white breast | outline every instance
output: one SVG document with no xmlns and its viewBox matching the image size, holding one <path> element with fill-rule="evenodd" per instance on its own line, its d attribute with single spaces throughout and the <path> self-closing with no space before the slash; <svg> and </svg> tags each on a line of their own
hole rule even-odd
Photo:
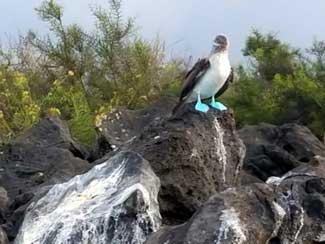
<svg viewBox="0 0 325 244">
<path fill-rule="evenodd" d="M 206 73 L 201 79 L 195 87 L 191 95 L 188 100 L 189 102 L 196 101 L 199 92 L 202 99 L 208 98 L 214 96 L 222 87 L 228 78 L 231 71 L 231 68 L 228 57 L 228 52 L 221 52 L 211 56 L 209 60 L 211 65 L 209 69 Z"/>
</svg>

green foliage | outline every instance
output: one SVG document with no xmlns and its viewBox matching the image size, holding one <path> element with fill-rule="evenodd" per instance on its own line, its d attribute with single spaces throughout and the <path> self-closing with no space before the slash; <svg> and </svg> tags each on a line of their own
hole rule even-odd
<svg viewBox="0 0 325 244">
<path fill-rule="evenodd" d="M 237 79 L 229 90 L 222 99 L 229 106 L 234 108 L 236 112 L 236 116 L 238 125 L 242 126 L 246 124 L 255 124 L 261 121 L 267 121 L 272 122 L 272 117 L 273 111 L 277 109 L 270 99 L 269 100 L 270 95 L 269 91 L 264 88 L 263 84 L 250 74 L 246 72 L 243 66 L 239 66 L 236 73 L 239 78 Z"/>
<path fill-rule="evenodd" d="M 36 9 L 37 12 L 41 19 L 49 25 L 50 33 L 47 37 L 40 37 L 34 32 L 30 31 L 28 37 L 28 42 L 33 46 L 35 50 L 41 57 L 45 57 L 42 61 L 41 65 L 48 75 L 50 79 L 56 79 L 72 70 L 78 79 L 83 75 L 88 64 L 93 62 L 93 53 L 91 40 L 79 25 L 73 24 L 66 26 L 64 25 L 62 20 L 63 14 L 63 9 L 52 0 L 48 0 L 43 2 L 40 7 Z M 73 80 L 66 80 L 71 82 Z"/>
<path fill-rule="evenodd" d="M 13 49 L 0 51 L 0 64 L 13 72 L 19 72 L 24 78 L 24 84 L 19 91 L 22 95 L 14 96 L 15 86 L 10 86 L 10 82 L 0 87 L 0 91 L 7 94 L 9 90 L 11 100 L 2 105 L 2 98 L 0 104 L 0 120 L 6 120 L 1 123 L 0 133 L 4 135 L 15 135 L 30 127 L 42 116 L 59 116 L 68 121 L 73 135 L 82 143 L 89 146 L 93 143 L 95 138 L 94 121 L 104 113 L 120 106 L 128 107 L 132 109 L 143 107 L 171 89 L 171 84 L 178 84 L 184 68 L 181 61 L 166 61 L 164 46 L 158 39 L 153 42 L 149 42 L 139 37 L 136 31 L 134 20 L 130 18 L 124 20 L 121 10 L 121 0 L 110 0 L 108 10 L 101 7 L 91 9 L 96 21 L 94 30 L 88 33 L 76 24 L 67 25 L 63 24 L 63 8 L 53 0 L 45 0 L 36 11 L 39 16 L 49 27 L 49 35 L 41 36 L 31 30 L 26 37 L 20 39 L 18 43 Z M 2 135 L 0 141 L 4 141 Z"/>
<path fill-rule="evenodd" d="M 18 134 L 24 131 L 38 121 L 40 110 L 40 108 L 33 98 L 32 98 L 28 83 L 28 81 L 24 75 L 20 73 L 5 67 L 0 67 L 0 119 L 1 123 L 0 130 L 0 139 L 5 140 L 10 139 L 11 136 Z"/>
<path fill-rule="evenodd" d="M 125 106 L 132 109 L 140 108 L 155 100 L 168 90 L 170 84 L 180 79 L 180 75 L 183 65 L 179 62 L 175 61 L 164 64 L 164 49 L 162 44 L 157 40 L 153 45 L 141 39 L 137 39 L 129 46 L 124 54 L 125 71 L 121 73 L 118 81 L 113 84 L 113 99 L 110 100 L 109 105 L 111 107 Z"/>
<path fill-rule="evenodd" d="M 70 71 L 74 72 L 74 78 L 64 80 L 71 85 L 79 85 L 83 88 L 85 96 L 92 111 L 95 111 L 104 106 L 110 109 L 120 106 L 125 106 L 129 108 L 135 108 L 142 107 L 158 97 L 168 85 L 170 79 L 174 80 L 178 78 L 178 74 L 173 71 L 181 71 L 181 63 L 171 62 L 165 62 L 163 45 L 158 41 L 151 43 L 139 38 L 136 33 L 133 19 L 124 20 L 121 11 L 121 0 L 111 0 L 109 10 L 98 7 L 91 10 L 96 20 L 96 29 L 91 33 L 86 33 L 77 25 L 64 26 L 62 22 L 62 9 L 52 1 L 45 1 L 37 10 L 40 16 L 45 22 L 49 23 L 53 38 L 48 37 L 44 39 L 38 38 L 34 33 L 31 43 L 38 52 L 47 57 L 47 62 L 42 65 L 50 75 L 51 79 L 59 79 Z M 177 67 L 170 69 L 172 65 Z"/>
<path fill-rule="evenodd" d="M 71 97 L 71 101 L 73 105 L 72 119 L 69 121 L 70 129 L 72 134 L 78 141 L 87 146 L 91 146 L 95 142 L 96 136 L 95 128 L 93 122 L 94 118 L 86 99 L 84 94 L 82 90 L 75 87 L 70 91 Z"/>
<path fill-rule="evenodd" d="M 289 122 L 297 122 L 308 126 L 314 133 L 320 137 L 324 136 L 325 124 L 325 88 L 324 84 L 325 58 L 325 47 L 324 42 L 319 42 L 315 41 L 313 45 L 306 54 L 298 50 L 293 49 L 287 44 L 283 43 L 272 34 L 263 35 L 259 32 L 255 30 L 248 38 L 243 52 L 250 60 L 250 65 L 247 67 L 240 66 L 237 71 L 237 79 L 223 99 L 235 109 L 237 120 L 240 126 L 247 124 L 255 124 L 261 122 L 266 122 L 278 124 Z"/>
<path fill-rule="evenodd" d="M 247 38 L 246 45 L 243 51 L 244 56 L 250 57 L 255 75 L 266 82 L 271 82 L 276 74 L 282 74 L 284 75 L 291 74 L 295 68 L 296 61 L 299 56 L 299 50 L 293 49 L 288 45 L 278 40 L 274 34 L 262 35 L 258 30 L 253 30 L 252 34 Z"/>
<path fill-rule="evenodd" d="M 53 84 L 52 88 L 46 97 L 42 100 L 42 110 L 46 115 L 53 116 L 58 116 L 65 120 L 69 122 L 70 129 L 73 136 L 80 142 L 86 146 L 91 146 L 95 142 L 96 134 L 93 123 L 93 114 L 88 104 L 83 91 L 80 86 L 69 86 L 63 81 L 56 80 Z"/>
<path fill-rule="evenodd" d="M 309 65 L 309 73 L 316 81 L 321 87 L 325 87 L 325 41 L 319 41 L 315 40 L 312 45 L 311 48 L 307 49 L 307 53 L 310 55 L 307 58 L 306 56 L 307 62 Z"/>
<path fill-rule="evenodd" d="M 62 83 L 62 81 L 57 80 L 53 82 L 53 86 L 50 91 L 44 99 L 43 98 L 42 105 L 42 109 L 43 113 L 46 113 L 49 109 L 56 108 L 60 111 L 60 115 L 63 119 L 68 120 L 72 119 L 73 109 L 73 102 L 71 98 L 72 91 L 73 87 L 70 87 L 65 84 Z"/>
</svg>

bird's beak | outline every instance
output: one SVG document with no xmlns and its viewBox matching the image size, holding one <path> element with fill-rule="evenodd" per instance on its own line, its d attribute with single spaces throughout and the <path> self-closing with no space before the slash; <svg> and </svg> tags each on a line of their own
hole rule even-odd
<svg viewBox="0 0 325 244">
<path fill-rule="evenodd" d="M 213 42 L 211 53 L 212 54 L 216 52 L 219 46 L 216 42 Z"/>
<path fill-rule="evenodd" d="M 213 42 L 213 47 L 218 47 L 220 45 L 216 42 Z"/>
</svg>

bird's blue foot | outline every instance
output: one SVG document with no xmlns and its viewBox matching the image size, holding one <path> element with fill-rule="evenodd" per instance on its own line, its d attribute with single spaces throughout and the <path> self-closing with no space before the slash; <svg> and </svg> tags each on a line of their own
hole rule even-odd
<svg viewBox="0 0 325 244">
<path fill-rule="evenodd" d="M 212 98 L 212 100 L 210 104 L 212 107 L 218 110 L 222 111 L 227 110 L 227 109 L 228 108 L 221 103 L 214 100 L 216 99 Z"/>
<path fill-rule="evenodd" d="M 198 100 L 195 106 L 195 109 L 198 111 L 205 113 L 207 113 L 209 109 L 209 106 L 203 103 L 199 100 Z"/>
</svg>

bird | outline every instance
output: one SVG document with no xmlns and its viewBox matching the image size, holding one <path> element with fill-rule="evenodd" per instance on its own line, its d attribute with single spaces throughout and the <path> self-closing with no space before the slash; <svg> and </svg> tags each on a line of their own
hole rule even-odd
<svg viewBox="0 0 325 244">
<path fill-rule="evenodd" d="M 196 102 L 195 109 L 200 112 L 207 113 L 209 109 L 208 105 L 201 101 L 205 99 L 211 98 L 210 106 L 221 111 L 227 110 L 226 106 L 216 100 L 216 98 L 222 95 L 227 90 L 229 83 L 233 81 L 234 75 L 234 71 L 230 64 L 228 52 L 229 48 L 229 41 L 226 35 L 220 34 L 215 37 L 210 55 L 206 58 L 199 59 L 189 71 L 187 72 L 179 99 L 178 103 L 173 110 L 173 114 L 176 114 L 180 107 L 187 103 Z"/>
</svg>

